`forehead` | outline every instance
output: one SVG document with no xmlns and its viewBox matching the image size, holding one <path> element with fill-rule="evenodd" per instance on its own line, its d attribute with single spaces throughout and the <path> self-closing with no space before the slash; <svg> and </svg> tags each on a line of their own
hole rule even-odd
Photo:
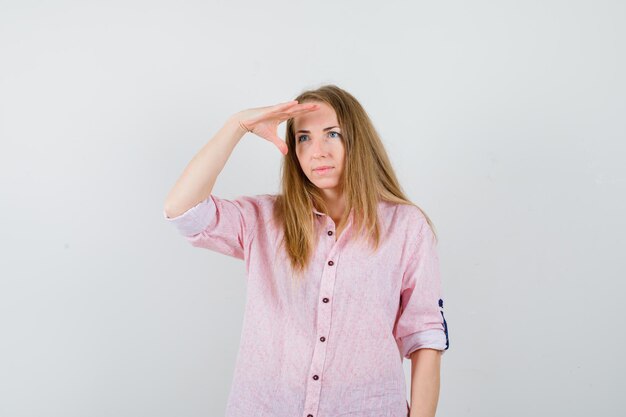
<svg viewBox="0 0 626 417">
<path fill-rule="evenodd" d="M 316 129 L 319 130 L 331 126 L 338 126 L 337 116 L 333 108 L 329 105 L 327 103 L 315 101 L 319 106 L 316 110 L 308 112 L 293 118 L 293 122 L 294 132 L 299 129 L 312 130 Z M 304 103 L 314 102 L 312 100 Z"/>
</svg>

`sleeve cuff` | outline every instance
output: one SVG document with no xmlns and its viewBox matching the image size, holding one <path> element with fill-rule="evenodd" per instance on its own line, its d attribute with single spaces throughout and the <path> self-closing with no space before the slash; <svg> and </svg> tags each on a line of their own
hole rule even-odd
<svg viewBox="0 0 626 417">
<path fill-rule="evenodd" d="M 203 231 L 208 227 L 215 215 L 216 209 L 215 203 L 210 195 L 207 198 L 178 216 L 171 218 L 167 217 L 164 209 L 163 214 L 165 220 L 173 224 L 183 236 L 193 236 Z"/>
<path fill-rule="evenodd" d="M 423 348 L 429 348 L 439 350 L 444 354 L 447 349 L 446 344 L 446 336 L 444 331 L 440 329 L 430 329 L 410 334 L 402 338 L 402 343 L 403 351 L 406 352 L 403 356 L 408 359 L 410 359 L 410 354 L 414 351 Z"/>
</svg>

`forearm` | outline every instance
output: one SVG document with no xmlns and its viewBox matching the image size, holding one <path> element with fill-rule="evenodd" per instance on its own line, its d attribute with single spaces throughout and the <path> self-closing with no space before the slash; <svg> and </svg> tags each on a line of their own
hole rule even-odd
<svg viewBox="0 0 626 417">
<path fill-rule="evenodd" d="M 416 350 L 411 356 L 412 365 L 411 370 L 411 394 L 410 417 L 434 417 L 436 412 L 438 402 L 440 387 L 440 372 L 441 352 L 433 349 L 424 348 Z"/>
<path fill-rule="evenodd" d="M 218 176 L 224 167 L 234 148 L 246 132 L 232 115 L 218 132 L 204 145 L 188 164 L 166 198 L 164 210 L 167 216 L 171 218 L 178 216 L 209 196 Z"/>
</svg>

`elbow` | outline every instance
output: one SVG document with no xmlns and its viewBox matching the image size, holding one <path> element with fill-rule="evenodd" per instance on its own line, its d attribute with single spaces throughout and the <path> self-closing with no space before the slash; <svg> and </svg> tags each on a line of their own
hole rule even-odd
<svg viewBox="0 0 626 417">
<path fill-rule="evenodd" d="M 184 213 L 184 209 L 182 212 L 178 207 L 168 202 L 165 202 L 163 208 L 163 212 L 167 218 L 173 218 L 178 216 L 183 213 Z"/>
</svg>

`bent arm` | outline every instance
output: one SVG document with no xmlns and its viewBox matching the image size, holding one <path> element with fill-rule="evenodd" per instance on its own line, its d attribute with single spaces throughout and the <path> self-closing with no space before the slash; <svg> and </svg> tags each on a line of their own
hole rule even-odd
<svg viewBox="0 0 626 417">
<path fill-rule="evenodd" d="M 246 132 L 235 117 L 231 116 L 218 132 L 209 140 L 191 160 L 167 196 L 164 205 L 164 213 L 170 218 L 178 216 L 205 199 L 210 195 L 217 178 L 224 167 L 234 148 Z"/>
<path fill-rule="evenodd" d="M 415 351 L 411 354 L 411 394 L 410 417 L 434 417 L 436 412 L 438 402 L 440 387 L 440 375 L 441 351 L 428 348 L 423 348 Z"/>
</svg>

